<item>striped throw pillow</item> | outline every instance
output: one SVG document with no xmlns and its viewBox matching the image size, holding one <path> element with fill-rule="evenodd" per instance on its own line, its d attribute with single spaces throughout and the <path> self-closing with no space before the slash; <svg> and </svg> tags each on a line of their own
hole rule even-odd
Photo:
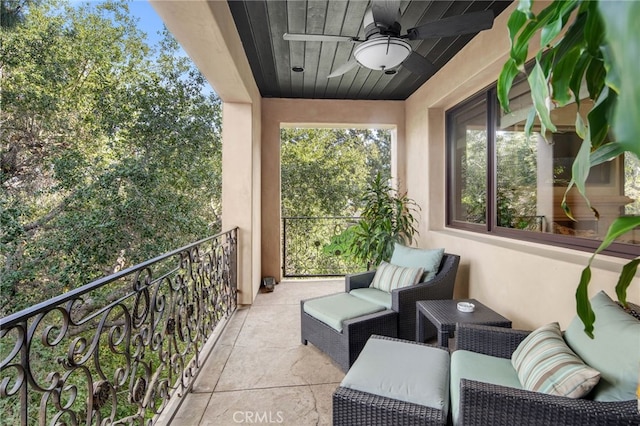
<svg viewBox="0 0 640 426">
<path fill-rule="evenodd" d="M 417 283 L 423 274 L 424 269 L 420 267 L 413 268 L 397 266 L 383 261 L 378 267 L 370 287 L 378 289 L 389 293 L 395 289 L 413 285 Z"/>
<path fill-rule="evenodd" d="M 534 331 L 522 341 L 512 355 L 512 364 L 517 372 L 519 380 L 525 389 L 544 393 L 572 398 L 579 398 L 587 395 L 600 379 L 600 372 L 586 365 L 564 342 L 558 323 L 551 323 Z"/>
</svg>

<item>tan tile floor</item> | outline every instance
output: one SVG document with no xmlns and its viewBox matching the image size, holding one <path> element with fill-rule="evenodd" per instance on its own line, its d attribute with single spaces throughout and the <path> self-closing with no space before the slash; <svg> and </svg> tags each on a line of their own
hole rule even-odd
<svg viewBox="0 0 640 426">
<path fill-rule="evenodd" d="M 344 376 L 343 372 L 324 354 L 310 344 L 305 346 L 300 343 L 300 300 L 344 290 L 344 279 L 321 281 L 284 281 L 277 285 L 273 293 L 260 293 L 251 307 L 240 308 L 233 316 L 214 347 L 194 385 L 193 392 L 187 395 L 170 424 L 178 426 L 213 425 L 273 424 L 303 426 L 308 425 L 330 425 L 332 421 L 332 394 Z"/>
</svg>

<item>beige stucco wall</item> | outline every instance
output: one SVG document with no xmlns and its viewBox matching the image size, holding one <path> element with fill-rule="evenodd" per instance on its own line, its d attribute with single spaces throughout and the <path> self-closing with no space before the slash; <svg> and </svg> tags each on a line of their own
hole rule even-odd
<svg viewBox="0 0 640 426">
<path fill-rule="evenodd" d="M 461 255 L 461 265 L 455 293 L 457 297 L 469 297 L 478 299 L 513 320 L 515 327 L 528 329 L 556 320 L 565 328 L 575 315 L 575 291 L 582 269 L 589 259 L 589 253 L 445 228 L 445 111 L 487 86 L 495 82 L 509 51 L 506 23 L 514 4 L 495 20 L 494 29 L 480 33 L 456 57 L 406 101 L 406 163 L 409 194 L 423 207 L 423 220 L 420 225 L 419 247 L 445 247 L 447 251 Z M 590 294 L 602 289 L 615 298 L 614 289 L 619 271 L 625 260 L 600 255 L 594 263 Z M 640 278 L 636 277 L 629 290 L 629 299 L 636 302 L 640 302 Z"/>
<path fill-rule="evenodd" d="M 309 126 L 388 127 L 397 129 L 396 142 L 393 146 L 393 173 L 422 208 L 418 245 L 424 247 L 444 247 L 450 252 L 460 254 L 462 259 L 456 291 L 458 297 L 474 297 L 513 319 L 515 327 L 530 328 L 551 321 L 559 321 L 564 328 L 575 314 L 574 296 L 578 275 L 590 256 L 586 253 L 445 228 L 445 111 L 495 81 L 508 53 L 506 21 L 514 5 L 496 19 L 493 30 L 482 32 L 444 68 L 405 102 L 389 101 L 354 101 L 261 99 L 254 81 L 226 1 L 185 0 L 175 1 L 152 0 L 152 5 L 225 103 L 223 113 L 223 229 L 240 226 L 240 303 L 251 303 L 258 291 L 261 277 L 269 275 L 281 279 L 280 219 L 280 147 L 279 130 L 281 126 Z M 591 293 L 604 288 L 611 295 L 623 260 L 602 256 L 594 263 Z M 630 288 L 630 299 L 640 303 L 640 279 L 636 277 Z"/>
<path fill-rule="evenodd" d="M 239 227 L 238 248 L 238 274 L 239 304 L 251 304 L 260 288 L 261 268 L 260 244 L 261 214 L 261 97 L 254 80 L 230 11 L 226 1 L 185 0 L 168 1 L 152 0 L 151 4 L 169 29 L 209 82 L 223 102 L 222 127 L 223 160 L 222 205 L 222 229 L 226 231 L 235 227 Z"/>
<path fill-rule="evenodd" d="M 402 182 L 406 181 L 404 163 L 396 159 L 404 158 L 405 124 L 404 101 L 377 101 L 278 99 L 263 99 L 262 108 L 262 260 L 262 271 L 264 276 L 274 276 L 279 282 L 282 272 L 280 231 L 281 229 L 280 186 L 280 128 L 293 126 L 298 127 L 324 127 L 373 128 L 395 128 L 395 144 L 392 140 L 392 173 Z"/>
</svg>

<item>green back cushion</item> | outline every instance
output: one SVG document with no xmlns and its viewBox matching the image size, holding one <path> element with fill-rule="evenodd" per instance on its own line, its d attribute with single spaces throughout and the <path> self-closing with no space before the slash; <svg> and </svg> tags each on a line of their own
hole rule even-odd
<svg viewBox="0 0 640 426">
<path fill-rule="evenodd" d="M 405 287 L 416 284 L 420 279 L 423 273 L 423 268 L 421 267 L 414 268 L 410 267 L 403 267 L 387 263 L 383 261 L 378 267 L 377 269 L 370 287 L 378 289 L 389 293 L 395 289 Z"/>
<path fill-rule="evenodd" d="M 436 249 L 424 249 L 412 248 L 396 243 L 394 249 L 390 262 L 391 264 L 406 267 L 422 267 L 424 270 L 424 274 L 419 282 L 427 281 L 433 278 L 438 271 L 444 252 L 444 248 Z"/>
<path fill-rule="evenodd" d="M 539 328 L 528 335 L 519 345 L 512 355 L 512 364 L 518 374 L 518 378 L 525 389 L 548 394 L 573 398 L 580 398 L 588 394 L 598 382 L 600 375 L 598 371 L 586 365 L 582 361 L 567 345 L 563 339 L 560 328 L 558 323 L 552 323 Z"/>
<path fill-rule="evenodd" d="M 584 326 L 578 317 L 574 318 L 564 334 L 565 340 L 572 350 L 587 364 L 601 372 L 601 378 L 592 395 L 594 400 L 603 401 L 622 401 L 635 400 L 640 362 L 640 322 L 625 312 L 605 293 L 601 291 L 590 300 L 596 319 L 594 326 L 594 339 L 589 338 L 584 332 Z"/>
<path fill-rule="evenodd" d="M 433 347 L 400 341 L 393 341 L 371 337 L 357 359 L 342 381 L 340 386 L 401 401 L 408 402 L 444 411 L 445 417 L 448 411 L 449 393 L 449 355 L 448 351 Z"/>
</svg>

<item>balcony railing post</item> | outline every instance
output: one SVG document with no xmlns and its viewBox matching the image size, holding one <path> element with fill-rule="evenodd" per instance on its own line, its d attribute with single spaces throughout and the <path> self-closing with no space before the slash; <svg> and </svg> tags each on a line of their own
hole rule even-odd
<svg viewBox="0 0 640 426">
<path fill-rule="evenodd" d="M 283 217 L 283 241 L 282 248 L 283 252 L 282 257 L 282 264 L 283 276 L 287 277 L 287 271 L 286 267 L 287 263 L 287 243 L 288 239 L 287 234 L 287 222 L 288 218 L 287 217 Z"/>
</svg>

